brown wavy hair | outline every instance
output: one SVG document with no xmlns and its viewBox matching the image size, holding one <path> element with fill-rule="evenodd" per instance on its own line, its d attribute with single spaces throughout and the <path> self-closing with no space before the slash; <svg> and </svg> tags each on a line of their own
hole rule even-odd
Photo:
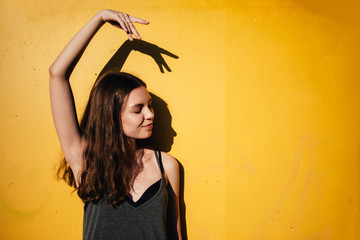
<svg viewBox="0 0 360 240">
<path fill-rule="evenodd" d="M 122 73 L 109 73 L 98 79 L 95 83 L 91 91 L 89 99 L 80 124 L 80 129 L 82 136 L 85 140 L 85 145 L 83 151 L 82 173 L 80 174 L 81 180 L 77 190 L 78 195 L 85 203 L 90 202 L 97 202 L 106 195 L 108 204 L 114 207 L 123 200 L 126 195 L 130 190 L 135 176 L 139 173 L 141 166 L 137 165 L 135 149 L 129 138 L 124 134 L 121 122 L 121 110 L 126 96 L 133 90 L 141 86 L 146 87 L 145 83 L 133 75 L 120 72 Z M 64 180 L 71 186 L 76 187 L 73 173 L 70 167 L 64 158 L 57 172 L 58 178 Z"/>
</svg>

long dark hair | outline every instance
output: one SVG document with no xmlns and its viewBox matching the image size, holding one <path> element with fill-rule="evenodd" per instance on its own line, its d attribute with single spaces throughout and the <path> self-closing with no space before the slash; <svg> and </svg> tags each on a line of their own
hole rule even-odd
<svg viewBox="0 0 360 240">
<path fill-rule="evenodd" d="M 130 190 L 135 177 L 140 170 L 140 167 L 135 160 L 136 159 L 134 146 L 130 143 L 130 139 L 124 134 L 121 122 L 121 110 L 126 96 L 133 90 L 141 86 L 146 87 L 144 82 L 131 74 L 123 73 L 107 73 L 96 81 L 91 91 L 89 99 L 80 124 L 80 130 L 85 142 L 83 153 L 82 171 L 80 175 L 81 180 L 77 190 L 79 197 L 85 202 L 97 202 L 106 195 L 109 205 L 116 206 L 126 195 Z M 63 158 L 62 163 L 58 170 L 58 176 L 63 179 L 71 186 L 75 186 L 75 181 L 74 176 L 69 166 Z"/>
</svg>

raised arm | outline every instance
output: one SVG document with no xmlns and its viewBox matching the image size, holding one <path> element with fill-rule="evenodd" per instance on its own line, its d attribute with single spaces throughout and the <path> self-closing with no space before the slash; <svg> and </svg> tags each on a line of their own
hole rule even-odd
<svg viewBox="0 0 360 240">
<path fill-rule="evenodd" d="M 52 113 L 55 125 L 62 149 L 65 158 L 69 164 L 75 176 L 75 179 L 78 179 L 78 174 L 81 169 L 82 143 L 73 97 L 69 81 L 70 76 L 74 68 L 81 57 L 85 49 L 93 37 L 103 24 L 108 22 L 115 26 L 124 30 L 128 36 L 129 40 L 133 40 L 132 34 L 140 40 L 140 36 L 132 23 L 148 24 L 148 21 L 133 17 L 127 14 L 111 10 L 102 10 L 95 15 L 72 39 L 65 47 L 56 59 L 49 69 L 50 77 L 50 93 Z"/>
</svg>

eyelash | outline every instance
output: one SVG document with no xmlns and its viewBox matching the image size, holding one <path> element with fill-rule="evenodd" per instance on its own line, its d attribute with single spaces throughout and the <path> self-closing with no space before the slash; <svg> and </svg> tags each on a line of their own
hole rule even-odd
<svg viewBox="0 0 360 240">
<path fill-rule="evenodd" d="M 141 113 L 142 109 L 141 107 L 139 110 L 134 112 L 134 113 L 139 114 Z M 149 103 L 148 106 L 149 109 L 153 109 L 152 103 Z"/>
</svg>

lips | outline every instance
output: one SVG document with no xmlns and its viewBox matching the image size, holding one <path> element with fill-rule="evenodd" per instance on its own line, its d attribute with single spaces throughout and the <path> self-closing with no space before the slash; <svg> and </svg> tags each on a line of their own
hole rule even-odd
<svg viewBox="0 0 360 240">
<path fill-rule="evenodd" d="M 153 123 L 151 123 L 149 124 L 142 126 L 145 128 L 153 128 Z"/>
</svg>

